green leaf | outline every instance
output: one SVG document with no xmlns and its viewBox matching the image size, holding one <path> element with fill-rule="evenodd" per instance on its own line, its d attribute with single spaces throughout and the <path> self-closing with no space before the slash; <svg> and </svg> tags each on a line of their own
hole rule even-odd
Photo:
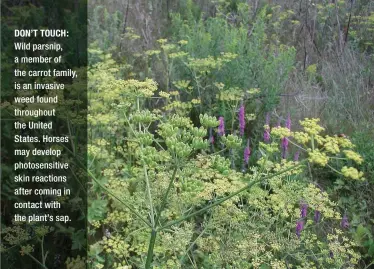
<svg viewBox="0 0 374 269">
<path fill-rule="evenodd" d="M 365 240 L 366 239 L 370 237 L 370 231 L 365 227 L 361 224 L 357 227 L 354 237 L 357 244 L 358 244 L 362 246 L 364 244 Z"/>
<path fill-rule="evenodd" d="M 108 201 L 106 200 L 94 200 L 91 204 L 88 209 L 88 220 L 89 222 L 102 220 L 104 217 L 107 211 L 107 205 Z"/>
</svg>

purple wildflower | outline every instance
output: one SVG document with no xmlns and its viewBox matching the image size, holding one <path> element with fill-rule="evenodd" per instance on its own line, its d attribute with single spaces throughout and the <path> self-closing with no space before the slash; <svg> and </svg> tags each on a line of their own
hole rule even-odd
<svg viewBox="0 0 374 269">
<path fill-rule="evenodd" d="M 211 127 L 209 130 L 209 140 L 211 144 L 214 144 L 214 140 L 213 131 Z"/>
<path fill-rule="evenodd" d="M 348 218 L 346 214 L 344 214 L 344 215 L 341 222 L 341 226 L 344 230 L 345 229 L 349 228 L 349 223 Z"/>
<path fill-rule="evenodd" d="M 303 231 L 304 226 L 304 222 L 302 220 L 298 220 L 296 226 L 296 234 L 298 237 L 299 239 L 300 237 L 302 229 Z"/>
<path fill-rule="evenodd" d="M 284 137 L 282 140 L 282 147 L 286 149 L 287 149 L 288 145 L 288 141 L 287 137 Z"/>
<path fill-rule="evenodd" d="M 222 136 L 225 135 L 225 130 L 224 117 L 220 116 L 219 119 L 218 134 L 218 135 Z"/>
<path fill-rule="evenodd" d="M 283 139 L 282 137 L 282 159 L 285 159 L 286 157 L 286 155 L 288 147 L 288 140 L 285 136 Z"/>
<path fill-rule="evenodd" d="M 265 128 L 264 135 L 264 140 L 265 142 L 269 142 L 270 140 L 270 131 L 268 127 L 266 130 Z"/>
<path fill-rule="evenodd" d="M 301 202 L 300 208 L 300 212 L 301 218 L 305 218 L 307 215 L 308 204 L 304 202 L 302 204 Z"/>
<path fill-rule="evenodd" d="M 317 210 L 315 210 L 314 218 L 314 222 L 316 223 L 320 223 L 319 222 L 321 218 L 321 212 Z"/>
<path fill-rule="evenodd" d="M 290 114 L 288 114 L 288 115 L 285 126 L 287 128 L 290 130 L 291 130 L 291 123 Z"/>
<path fill-rule="evenodd" d="M 241 105 L 240 109 L 239 110 L 239 123 L 240 135 L 242 136 L 244 135 L 245 125 L 245 110 L 244 105 Z"/>
<path fill-rule="evenodd" d="M 249 146 L 247 146 L 244 150 L 244 160 L 247 165 L 248 163 L 251 151 Z"/>
<path fill-rule="evenodd" d="M 294 161 L 298 161 L 299 159 L 300 152 L 298 151 L 297 151 L 294 156 Z"/>
<path fill-rule="evenodd" d="M 266 120 L 265 124 L 268 125 L 270 124 L 270 115 L 268 112 L 266 115 Z"/>
<path fill-rule="evenodd" d="M 282 158 L 285 159 L 286 157 L 287 149 L 288 151 L 288 146 L 289 142 L 287 137 L 284 137 L 282 140 Z M 291 128 L 291 121 L 289 113 L 288 115 L 285 126 L 287 128 L 290 130 Z"/>
</svg>

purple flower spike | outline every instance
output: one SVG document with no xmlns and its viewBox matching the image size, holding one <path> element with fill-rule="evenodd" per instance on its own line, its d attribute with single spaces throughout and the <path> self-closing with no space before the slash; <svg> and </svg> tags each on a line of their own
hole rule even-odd
<svg viewBox="0 0 374 269">
<path fill-rule="evenodd" d="M 265 142 L 269 142 L 270 140 L 270 130 L 268 129 L 267 128 L 264 132 L 264 133 L 263 137 Z"/>
<path fill-rule="evenodd" d="M 298 220 L 300 221 L 297 221 L 296 228 L 296 234 L 298 237 L 299 239 L 300 237 L 302 229 L 303 231 L 304 226 L 304 222 L 302 220 Z"/>
<path fill-rule="evenodd" d="M 321 212 L 317 210 L 315 210 L 314 221 L 315 223 L 319 223 L 321 218 Z"/>
<path fill-rule="evenodd" d="M 211 127 L 209 130 L 209 140 L 212 145 L 214 144 L 214 140 L 213 131 Z"/>
<path fill-rule="evenodd" d="M 287 128 L 290 130 L 291 130 L 291 123 L 290 114 L 288 114 L 288 115 L 285 126 Z"/>
<path fill-rule="evenodd" d="M 285 159 L 286 157 L 287 152 L 289 143 L 287 136 L 286 138 L 285 136 L 282 140 L 282 158 Z M 287 128 L 290 130 L 291 126 L 291 121 L 289 113 L 288 115 L 285 126 Z"/>
<path fill-rule="evenodd" d="M 224 117 L 220 116 L 219 119 L 218 134 L 218 135 L 222 136 L 225 135 L 225 130 Z"/>
<path fill-rule="evenodd" d="M 266 115 L 266 119 L 265 123 L 266 125 L 270 125 L 270 113 L 267 113 Z"/>
<path fill-rule="evenodd" d="M 308 204 L 307 204 L 303 202 L 300 207 L 300 212 L 301 218 L 305 218 L 307 215 Z"/>
<path fill-rule="evenodd" d="M 294 161 L 298 161 L 299 159 L 300 152 L 298 151 L 297 151 L 294 156 Z"/>
<path fill-rule="evenodd" d="M 245 125 L 245 110 L 244 105 L 241 105 L 240 109 L 239 110 L 239 123 L 240 135 L 242 136 L 244 135 Z"/>
<path fill-rule="evenodd" d="M 344 230 L 345 229 L 349 228 L 349 223 L 348 218 L 346 214 L 344 214 L 344 215 L 341 222 L 341 226 Z"/>
<path fill-rule="evenodd" d="M 249 146 L 247 146 L 244 150 L 244 160 L 247 165 L 248 163 L 251 151 Z"/>
<path fill-rule="evenodd" d="M 286 157 L 286 155 L 288 147 L 288 140 L 285 136 L 282 140 L 282 158 L 285 159 Z"/>
<path fill-rule="evenodd" d="M 286 151 L 288 147 L 288 143 L 289 143 L 287 138 L 285 136 L 282 140 L 282 149 L 283 147 Z"/>
</svg>

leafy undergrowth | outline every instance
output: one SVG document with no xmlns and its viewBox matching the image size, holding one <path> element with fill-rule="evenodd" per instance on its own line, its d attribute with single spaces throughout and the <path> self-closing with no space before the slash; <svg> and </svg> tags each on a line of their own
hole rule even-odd
<svg viewBox="0 0 374 269">
<path fill-rule="evenodd" d="M 326 135 L 318 119 L 303 119 L 294 132 L 289 115 L 281 124 L 273 124 L 270 113 L 263 123 L 263 138 L 255 144 L 244 127 L 252 117 L 246 113 L 246 95 L 238 96 L 234 92 L 228 93 L 229 98 L 220 102 L 232 107 L 234 116 L 227 119 L 222 116 L 205 113 L 192 120 L 190 116 L 190 109 L 201 105 L 194 100 L 181 102 L 179 92 L 162 92 L 153 80 L 140 81 L 133 79 L 120 79 L 121 68 L 107 55 L 90 69 L 89 114 L 90 133 L 89 156 L 89 168 L 92 181 L 89 212 L 90 255 L 89 260 L 91 268 L 294 268 L 356 268 L 362 259 L 359 249 L 361 241 L 351 236 L 349 230 L 351 226 L 351 211 L 342 211 L 337 201 L 309 175 L 322 170 L 334 175 L 331 184 L 363 184 L 367 181 L 361 170 L 364 160 L 356 151 L 354 144 L 344 136 Z M 357 230 L 358 238 L 366 233 L 365 227 L 359 226 Z M 229 104 L 233 98 L 236 105 Z"/>
</svg>

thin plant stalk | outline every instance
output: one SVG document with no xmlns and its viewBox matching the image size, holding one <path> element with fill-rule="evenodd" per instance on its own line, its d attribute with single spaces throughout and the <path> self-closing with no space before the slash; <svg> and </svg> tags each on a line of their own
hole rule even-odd
<svg viewBox="0 0 374 269">
<path fill-rule="evenodd" d="M 175 180 L 178 167 L 179 166 L 175 166 L 174 170 L 173 171 L 172 177 L 169 183 L 167 191 L 165 193 L 156 217 L 155 224 L 157 225 L 159 219 L 166 205 L 167 198 Z"/>
<path fill-rule="evenodd" d="M 174 168 L 173 173 L 171 178 L 167 189 L 165 193 L 155 219 L 152 223 L 152 229 L 151 236 L 148 248 L 146 262 L 145 268 L 147 269 L 151 268 L 151 266 L 153 258 L 153 252 L 156 240 L 157 234 L 157 228 L 158 222 L 165 207 L 168 196 L 171 189 L 175 180 L 178 167 L 177 164 Z"/>
<path fill-rule="evenodd" d="M 265 177 L 259 180 L 256 180 L 250 183 L 244 187 L 233 193 L 227 196 L 216 201 L 216 202 L 209 205 L 197 211 L 173 221 L 167 223 L 162 226 L 162 227 L 157 230 L 159 231 L 164 230 L 164 229 L 180 223 L 192 217 L 200 214 L 203 213 L 211 208 L 212 208 L 219 205 L 233 197 L 250 188 L 257 183 L 258 183 L 264 180 L 269 179 L 282 174 L 286 172 L 294 169 L 302 165 L 302 162 L 305 162 L 306 160 L 303 161 L 299 164 L 295 165 L 279 172 Z"/>
<path fill-rule="evenodd" d="M 145 267 L 146 269 L 150 269 L 152 267 L 151 264 L 152 264 L 154 248 L 157 234 L 157 230 L 156 229 L 152 229 L 151 236 L 148 249 L 146 262 Z"/>
<path fill-rule="evenodd" d="M 147 194 L 149 200 L 151 215 L 151 221 L 152 227 L 155 227 L 155 223 L 154 208 L 152 200 L 152 196 L 151 193 L 149 180 L 148 173 L 146 168 L 146 164 L 144 162 L 143 167 L 143 169 L 145 177 L 146 184 Z"/>
<path fill-rule="evenodd" d="M 150 223 L 139 214 L 136 210 L 126 203 L 119 198 L 105 187 L 98 181 L 91 171 L 87 170 L 87 171 L 90 176 L 100 188 L 101 188 L 108 194 L 117 200 L 127 208 L 143 222 L 149 227 L 152 228 L 152 227 L 151 223 Z"/>
</svg>

